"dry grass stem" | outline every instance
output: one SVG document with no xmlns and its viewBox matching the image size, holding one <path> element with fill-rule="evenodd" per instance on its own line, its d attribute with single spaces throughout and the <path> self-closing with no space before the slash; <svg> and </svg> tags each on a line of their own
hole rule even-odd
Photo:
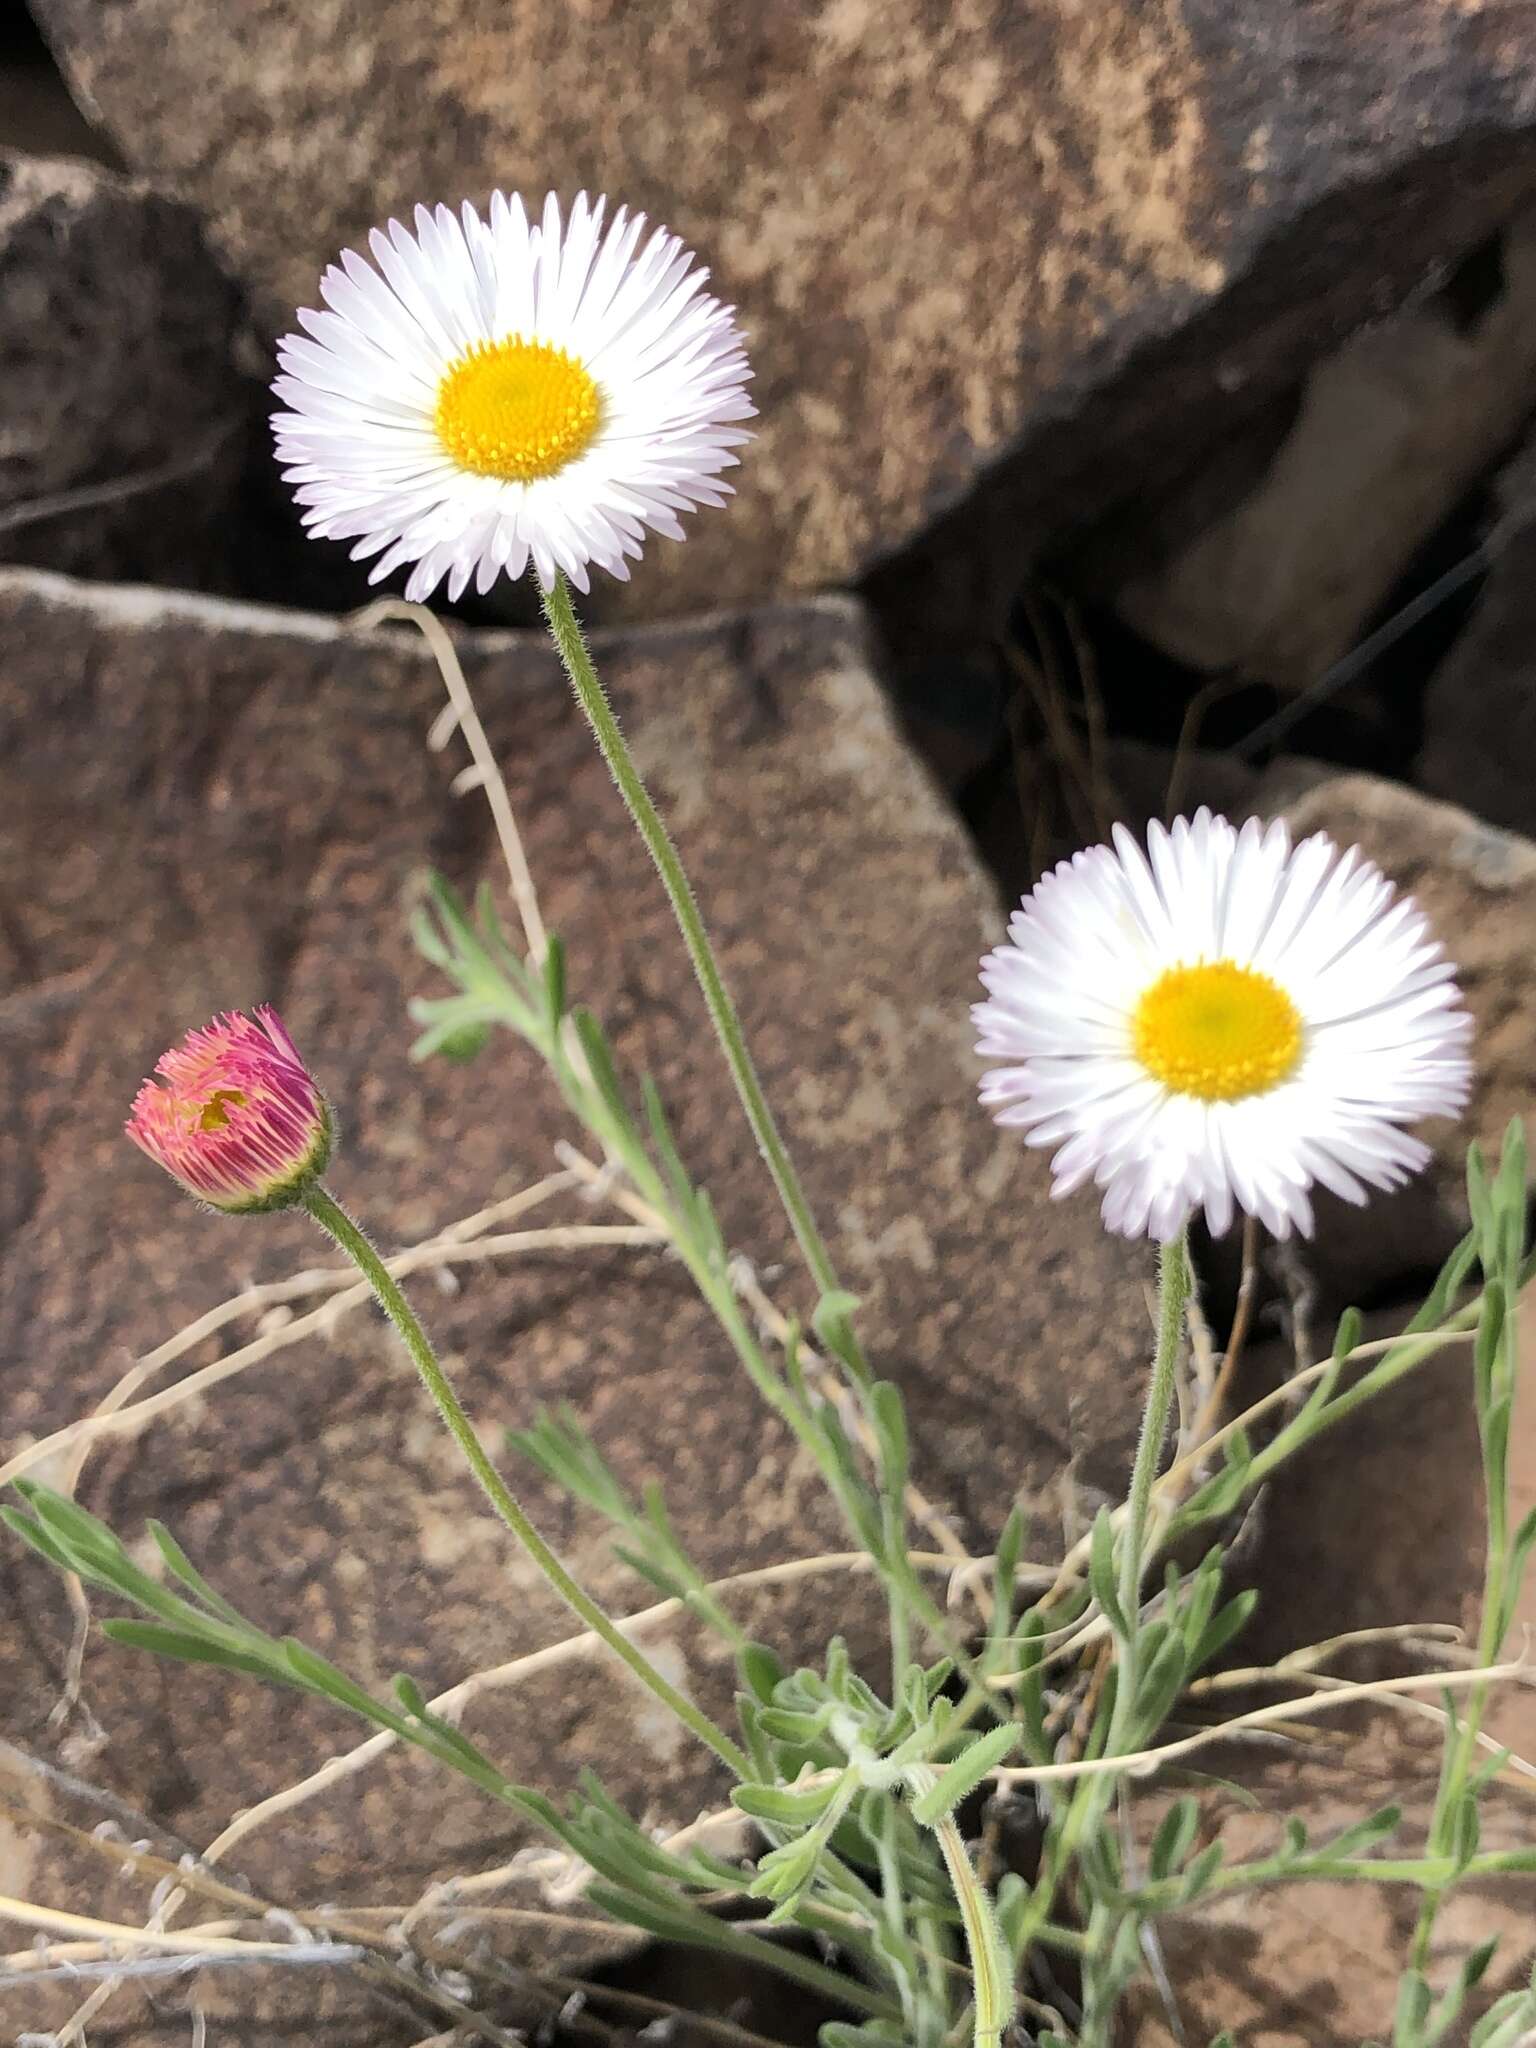
<svg viewBox="0 0 1536 2048">
<path fill-rule="evenodd" d="M 1529 1662 L 1522 1659 L 1466 1671 L 1413 1674 L 1370 1683 L 1335 1682 L 1297 1700 L 1275 1703 L 1167 1743 L 1129 1754 L 1041 1766 L 1001 1767 L 992 1774 L 999 1783 L 1037 1784 L 1119 1772 L 1134 1777 L 1148 1777 L 1168 1762 L 1251 1731 L 1280 1726 L 1349 1704 L 1421 1691 L 1459 1689 L 1508 1682 L 1531 1682 Z"/>
</svg>

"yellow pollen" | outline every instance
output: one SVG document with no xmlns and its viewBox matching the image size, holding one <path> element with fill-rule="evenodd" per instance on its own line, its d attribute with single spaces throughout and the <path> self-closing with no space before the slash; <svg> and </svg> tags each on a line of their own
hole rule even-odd
<svg viewBox="0 0 1536 2048">
<path fill-rule="evenodd" d="M 1302 1019 L 1291 999 L 1268 975 L 1227 961 L 1168 969 L 1140 998 L 1131 1024 L 1135 1057 L 1152 1076 L 1173 1091 L 1207 1101 L 1228 1101 L 1268 1091 L 1293 1073 L 1302 1051 Z"/>
<path fill-rule="evenodd" d="M 589 447 L 600 423 L 601 403 L 597 385 L 582 364 L 565 351 L 550 344 L 514 336 L 498 342 L 476 344 L 451 365 L 439 384 L 434 417 L 435 430 L 443 447 L 460 467 L 474 474 L 526 482 L 555 474 Z"/>
<path fill-rule="evenodd" d="M 235 1089 L 220 1089 L 215 1091 L 201 1110 L 197 1123 L 198 1130 L 202 1132 L 216 1132 L 228 1128 L 231 1122 L 229 1107 L 241 1108 L 246 1100 L 245 1092 Z"/>
</svg>

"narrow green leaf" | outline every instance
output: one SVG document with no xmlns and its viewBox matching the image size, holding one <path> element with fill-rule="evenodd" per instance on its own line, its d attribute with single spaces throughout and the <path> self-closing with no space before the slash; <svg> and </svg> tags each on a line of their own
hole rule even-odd
<svg viewBox="0 0 1536 2048">
<path fill-rule="evenodd" d="M 765 1706 L 771 1706 L 777 1688 L 784 1676 L 783 1666 L 776 1653 L 768 1646 L 755 1642 L 747 1642 L 738 1651 L 738 1668 L 743 1681 L 758 1702 Z"/>
<path fill-rule="evenodd" d="M 1155 1656 L 1150 1659 L 1138 1688 L 1136 1702 L 1139 1721 L 1146 1740 L 1150 1740 L 1158 1731 L 1183 1690 L 1188 1678 L 1187 1654 L 1181 1638 L 1171 1631 Z"/>
<path fill-rule="evenodd" d="M 1120 1600 L 1117 1583 L 1114 1527 L 1109 1507 L 1101 1506 L 1095 1520 L 1091 1535 L 1088 1573 L 1090 1588 L 1101 1611 L 1112 1630 L 1123 1639 L 1128 1634 L 1128 1623 Z"/>
<path fill-rule="evenodd" d="M 732 1803 L 750 1817 L 777 1825 L 800 1827 L 812 1825 L 824 1816 L 838 1790 L 837 1780 L 830 1781 L 804 1790 L 769 1784 L 739 1784 L 731 1793 Z"/>
<path fill-rule="evenodd" d="M 1244 1628 L 1258 1605 L 1260 1596 L 1255 1589 L 1244 1589 L 1223 1606 L 1210 1621 L 1190 1656 L 1189 1671 L 1192 1676 L 1210 1664 Z"/>
<path fill-rule="evenodd" d="M 1480 1819 L 1477 1800 L 1467 1795 L 1458 1804 L 1451 1819 L 1449 1852 L 1458 1873 L 1466 1868 L 1477 1854 L 1480 1841 Z"/>
<path fill-rule="evenodd" d="M 169 1571 L 193 1592 L 216 1614 L 231 1627 L 243 1632 L 250 1632 L 250 1624 L 231 1604 L 219 1594 L 193 1565 L 170 1532 L 158 1520 L 150 1519 L 146 1526 Z"/>
<path fill-rule="evenodd" d="M 871 1388 L 869 1397 L 873 1413 L 873 1422 L 889 1484 L 898 1496 L 904 1486 L 908 1467 L 908 1434 L 903 1400 L 900 1388 L 890 1381 L 879 1381 Z"/>
<path fill-rule="evenodd" d="M 1189 1795 L 1183 1795 L 1171 1805 L 1159 1825 L 1148 1853 L 1148 1877 L 1154 1881 L 1160 1881 L 1177 1873 L 1182 1866 L 1193 1844 L 1199 1828 L 1200 1812 L 1198 1801 Z"/>
<path fill-rule="evenodd" d="M 1451 1312 L 1452 1305 L 1463 1289 L 1477 1259 L 1477 1240 L 1475 1232 L 1468 1232 L 1449 1255 L 1425 1301 L 1406 1327 L 1405 1335 L 1420 1334 L 1440 1326 Z"/>
<path fill-rule="evenodd" d="M 1480 1232 L 1488 1216 L 1489 1200 L 1489 1180 L 1485 1161 L 1481 1146 L 1475 1141 L 1469 1145 L 1466 1160 L 1466 1184 L 1469 1209 L 1475 1229 Z"/>
<path fill-rule="evenodd" d="M 177 1661 L 221 1667 L 278 1683 L 293 1683 L 277 1661 L 257 1654 L 237 1652 L 204 1637 L 160 1624 L 113 1618 L 101 1622 L 102 1635 L 121 1645 L 142 1649 Z"/>
<path fill-rule="evenodd" d="M 566 953 L 563 941 L 556 933 L 546 933 L 546 949 L 543 967 L 543 978 L 546 1012 L 552 1032 L 558 1032 L 567 1011 Z"/>
<path fill-rule="evenodd" d="M 1332 1350 L 1332 1357 L 1342 1364 L 1362 1341 L 1364 1327 L 1364 1317 L 1358 1308 L 1352 1306 L 1345 1309 L 1339 1318 Z"/>
<path fill-rule="evenodd" d="M 763 1708 L 758 1715 L 758 1722 L 763 1734 L 773 1741 L 804 1745 L 817 1743 L 825 1733 L 833 1712 L 832 1705 L 828 1703 L 813 1711 L 786 1709 L 778 1706 Z"/>
<path fill-rule="evenodd" d="M 1017 1723 L 1001 1724 L 980 1737 L 944 1769 L 933 1786 L 912 1802 L 913 1817 L 922 1825 L 931 1827 L 947 1815 L 974 1790 L 1017 1748 L 1021 1733 Z"/>
<path fill-rule="evenodd" d="M 1356 1857 L 1393 1835 L 1402 1823 L 1402 1808 L 1396 1804 L 1388 1804 L 1342 1830 L 1325 1845 L 1326 1853 L 1332 1858 L 1344 1859 Z"/>
</svg>

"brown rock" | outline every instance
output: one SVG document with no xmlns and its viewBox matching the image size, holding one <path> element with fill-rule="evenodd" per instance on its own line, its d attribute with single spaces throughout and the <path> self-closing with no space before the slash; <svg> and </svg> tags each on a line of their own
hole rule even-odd
<svg viewBox="0 0 1536 2048">
<path fill-rule="evenodd" d="M 220 580 L 229 533 L 228 510 L 252 393 L 234 366 L 240 296 L 209 255 L 194 212 L 140 184 L 78 161 L 0 152 L 0 381 L 5 391 L 5 433 L 0 455 L 0 558 L 120 577 L 172 575 L 178 580 Z"/>
<path fill-rule="evenodd" d="M 1421 1895 L 1411 1887 L 1311 1883 L 1235 1893 L 1160 1922 L 1158 1930 L 1184 2032 L 1178 2039 L 1203 2045 L 1226 2027 L 1245 2048 L 1353 2048 L 1389 2040 L 1399 1983 L 1408 1958 Z M 1283 1819 L 1296 1814 L 1318 1842 L 1387 1803 L 1403 1803 L 1402 1854 L 1418 1853 L 1432 1806 L 1438 1753 L 1433 1731 L 1406 1716 L 1339 1718 L 1292 1756 L 1262 1761 L 1249 1749 L 1212 1749 L 1205 1764 L 1259 1803 L 1253 1812 L 1231 1803 L 1218 1830 L 1231 1863 L 1269 1856 L 1281 1844 Z M 1522 1877 L 1483 1880 L 1450 1895 L 1437 1921 L 1430 1980 L 1441 1989 L 1472 1950 L 1497 1935 L 1500 1949 L 1468 2007 L 1467 2024 L 1500 1996 L 1529 1982 L 1536 1881 Z M 1484 1847 L 1521 1848 L 1529 1843 L 1529 1801 L 1520 1787 L 1498 1786 L 1483 1802 Z M 1136 2020 L 1126 2035 L 1139 2048 L 1174 2048 L 1164 2012 L 1145 1988 L 1132 2001 Z M 1447 2038 L 1464 2044 L 1465 2025 Z"/>
<path fill-rule="evenodd" d="M 1529 600 L 1536 563 L 1536 446 L 1528 443 L 1498 478 L 1497 492 L 1503 527 L 1497 554 L 1470 620 L 1431 680 L 1425 697 L 1423 742 L 1417 765 L 1418 778 L 1432 794 L 1465 805 L 1491 824 L 1536 837 L 1536 625 Z"/>
<path fill-rule="evenodd" d="M 457 758 L 424 751 L 440 685 L 414 636 L 360 637 L 323 618 L 15 572 L 0 577 L 0 858 L 11 881 L 0 925 L 4 1070 L 0 1264 L 7 1439 L 24 1442 L 87 1411 L 138 1354 L 247 1281 L 324 1259 L 299 1219 L 216 1219 L 181 1199 L 119 1134 L 131 1090 L 164 1044 L 218 1007 L 274 999 L 337 1104 L 347 1137 L 331 1182 L 387 1247 L 408 1241 L 540 1178 L 569 1127 L 531 1053 L 500 1039 L 472 1066 L 408 1063 L 407 999 L 437 984 L 407 940 L 401 898 L 427 861 L 466 884 L 500 873 L 479 798 L 449 799 Z M 984 1544 L 1017 1491 L 1041 1497 L 1048 1530 L 1068 1460 L 1111 1482 L 1127 1461 L 1146 1341 L 1145 1262 L 1103 1238 L 1092 1203 L 1050 1204 L 1044 1165 L 977 1111 L 966 1004 L 1001 911 L 960 830 L 899 740 L 868 666 L 858 608 L 826 600 L 598 639 L 608 679 L 690 863 L 767 1080 L 865 1318 L 873 1357 L 910 1395 L 916 1478 Z M 379 1684 L 403 1667 L 431 1687 L 567 1635 L 569 1622 L 507 1545 L 383 1329 L 361 1312 L 157 1425 L 92 1453 L 81 1496 L 130 1537 L 160 1512 L 229 1598 Z M 817 1485 L 757 1403 L 674 1262 L 633 1249 L 529 1256 L 465 1270 L 456 1295 L 414 1284 L 477 1424 L 494 1439 L 546 1401 L 570 1399 L 630 1485 L 661 1477 L 681 1535 L 711 1575 L 843 1544 Z M 481 635 L 465 652 L 576 992 L 607 1016 L 624 1057 L 656 1075 L 687 1156 L 778 1301 L 803 1315 L 811 1304 L 705 1025 L 665 904 L 550 657 L 536 637 Z M 230 1815 L 356 1739 L 352 1725 L 319 1704 L 149 1662 L 92 1641 L 84 1695 L 105 1734 L 80 1767 L 201 1846 Z M 518 1839 L 501 1814 L 414 1759 L 393 1758 L 249 1840 L 234 1862 L 284 1901 L 413 1897 L 431 1876 L 497 1862 Z M 716 1776 L 607 1665 L 571 1665 L 473 1708 L 468 1725 L 510 1772 L 552 1786 L 592 1764 L 635 1811 L 682 1823 L 720 1794 Z M 69 1623 L 58 1580 L 12 1548 L 0 1553 L 0 1657 L 19 1680 L 6 1714 L 17 1740 L 44 1744 Z M 877 1643 L 872 1598 L 858 1580 L 810 1580 L 743 1611 L 793 1658 L 816 1656 L 833 1627 Z M 525 1472 L 532 1510 L 595 1588 L 626 1612 L 650 1597 L 612 1558 L 605 1533 Z M 652 1638 L 654 1653 L 725 1712 L 730 1679 L 712 1642 L 690 1625 Z"/>
<path fill-rule="evenodd" d="M 1536 846 L 1405 787 L 1366 775 L 1338 775 L 1316 764 L 1282 760 L 1259 781 L 1251 808 L 1260 815 L 1284 812 L 1296 836 L 1323 829 L 1342 844 L 1358 843 L 1401 888 L 1415 895 L 1454 961 L 1476 1026 L 1472 1050 L 1476 1076 L 1471 1107 L 1463 1122 L 1425 1125 L 1422 1135 L 1436 1147 L 1433 1165 L 1404 1189 L 1357 1209 L 1326 1195 L 1319 1203 L 1317 1234 L 1303 1256 L 1322 1288 L 1323 1308 L 1401 1298 L 1405 1285 L 1437 1268 L 1467 1226 L 1464 1180 L 1466 1146 L 1474 1135 L 1494 1157 L 1513 1115 L 1536 1121 L 1536 1043 L 1529 1024 L 1536 997 Z"/>
<path fill-rule="evenodd" d="M 483 198 L 492 185 L 605 189 L 653 212 L 697 244 L 745 315 L 758 367 L 764 427 L 741 503 L 613 603 L 676 609 L 834 583 L 884 560 L 998 470 L 986 527 L 1010 585 L 1026 550 L 1133 493 L 1154 491 L 1294 379 L 1328 345 L 1495 228 L 1533 183 L 1536 26 L 1512 0 L 1467 15 L 1432 0 L 1362 7 L 1324 0 L 1278 13 L 1268 0 L 1119 0 L 1100 8 L 851 0 L 765 11 L 679 0 L 663 7 L 406 4 L 273 0 L 231 11 L 208 0 L 39 0 L 37 12 L 77 94 L 135 166 L 206 210 L 217 246 L 258 297 L 269 331 L 312 298 L 320 265 L 379 219 L 421 200 Z M 912 588 L 917 618 L 934 592 Z"/>
</svg>

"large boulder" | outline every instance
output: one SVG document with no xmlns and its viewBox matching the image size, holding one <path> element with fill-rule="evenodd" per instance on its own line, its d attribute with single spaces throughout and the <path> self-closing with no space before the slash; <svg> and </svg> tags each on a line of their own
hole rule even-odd
<svg viewBox="0 0 1536 2048">
<path fill-rule="evenodd" d="M 84 161 L 0 152 L 0 379 L 6 392 L 0 454 L 0 558 L 124 578 L 168 575 L 179 581 L 222 581 L 233 539 L 230 510 L 252 414 L 253 385 L 236 370 L 236 352 L 243 318 L 239 291 L 215 264 L 193 209 Z"/>
<path fill-rule="evenodd" d="M 502 1038 L 471 1065 L 409 1063 L 407 1000 L 436 982 L 408 940 L 401 896 L 427 861 L 466 885 L 501 873 L 480 797 L 449 794 L 461 757 L 422 745 L 441 698 L 435 669 L 413 633 L 359 634 L 329 619 L 14 571 L 0 575 L 0 856 L 10 881 L 0 931 L 7 1171 L 0 1178 L 0 1341 L 11 1446 L 81 1416 L 142 1352 L 247 1281 L 324 1261 L 301 1220 L 201 1214 L 124 1141 L 119 1125 L 138 1079 L 165 1044 L 218 1007 L 275 1000 L 337 1105 L 346 1137 L 331 1182 L 386 1247 L 401 1245 L 540 1178 L 571 1128 L 533 1055 Z M 1068 1468 L 1108 1485 L 1124 1476 L 1142 1383 L 1149 1257 L 1105 1238 L 1092 1199 L 1052 1204 L 1043 1163 L 978 1111 L 966 1005 L 1003 911 L 956 822 L 901 742 L 869 669 L 859 609 L 827 599 L 598 638 L 605 673 L 691 866 L 772 1095 L 864 1316 L 872 1356 L 909 1394 L 916 1478 L 966 1541 L 985 1546 L 1020 1493 L 1054 1543 Z M 271 1628 L 292 1630 L 375 1684 L 400 1667 L 441 1685 L 569 1634 L 570 1620 L 504 1540 L 386 1331 L 361 1312 L 88 1461 L 81 1495 L 132 1539 L 159 1512 L 225 1593 Z M 550 1400 L 571 1400 L 630 1485 L 661 1478 L 681 1537 L 711 1575 L 846 1544 L 814 1478 L 758 1402 L 674 1260 L 628 1248 L 529 1255 L 463 1271 L 457 1292 L 414 1287 L 488 1442 Z M 610 1020 L 622 1055 L 653 1072 L 728 1233 L 786 1311 L 811 1306 L 654 878 L 546 647 L 535 637 L 482 635 L 464 653 L 577 994 Z M 201 1846 L 228 1817 L 356 1738 L 336 1711 L 212 1675 L 175 1671 L 93 1640 L 83 1694 L 104 1735 L 78 1767 Z M 273 1897 L 408 1897 L 433 1877 L 494 1862 L 519 1838 L 502 1814 L 421 1763 L 395 1758 L 248 1839 L 236 1863 Z M 470 1727 L 515 1776 L 562 1787 L 590 1763 L 635 1811 L 682 1824 L 721 1792 L 714 1771 L 603 1663 L 567 1664 L 472 1709 Z M 62 1683 L 70 1620 L 59 1580 L 14 1548 L 0 1552 L 0 1627 L 11 1730 L 40 1744 Z M 866 1581 L 811 1579 L 741 1610 L 793 1659 L 817 1656 L 832 1627 L 869 1648 L 878 1624 Z M 524 1472 L 534 1515 L 617 1610 L 648 1604 L 592 1519 Z M 683 1683 L 728 1712 L 729 1674 L 712 1639 L 690 1624 L 657 1631 L 651 1646 Z"/>
<path fill-rule="evenodd" d="M 931 0 L 752 9 L 724 0 L 571 7 L 441 0 L 267 0 L 233 9 L 209 0 L 37 0 L 36 12 L 79 99 L 133 165 L 206 211 L 215 243 L 254 294 L 269 334 L 314 296 L 320 266 L 379 219 L 423 200 L 483 199 L 492 186 L 604 190 L 661 217 L 699 247 L 746 316 L 765 414 L 744 502 L 609 603 L 674 610 L 835 583 L 884 560 L 993 475 L 985 524 L 1003 574 L 1047 535 L 1170 482 L 1297 377 L 1332 342 L 1495 229 L 1536 181 L 1536 21 L 1510 0 L 1469 13 L 1429 0 L 1365 9 L 1334 0 L 1278 10 L 1270 0 L 1111 0 L 1101 7 L 937 5 Z M 944 576 L 910 593 L 919 622 L 942 591 L 967 613 Z"/>
</svg>

